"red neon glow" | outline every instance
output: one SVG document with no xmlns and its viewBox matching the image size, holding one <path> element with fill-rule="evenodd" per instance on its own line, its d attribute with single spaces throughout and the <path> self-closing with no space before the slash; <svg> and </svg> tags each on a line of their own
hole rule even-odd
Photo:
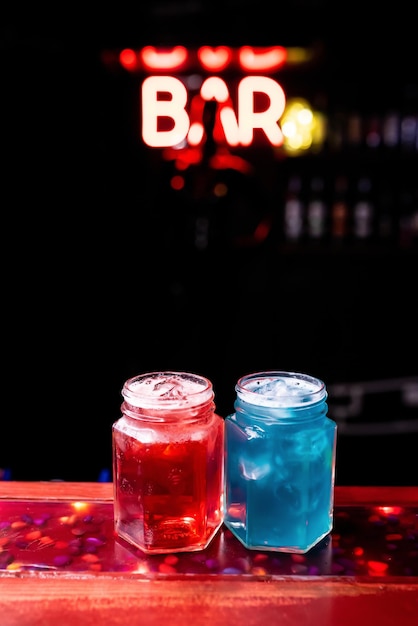
<svg viewBox="0 0 418 626">
<path fill-rule="evenodd" d="M 393 515 L 398 516 L 402 513 L 403 509 L 402 507 L 398 506 L 378 506 L 380 507 L 375 507 L 376 512 L 380 513 L 380 514 L 385 516 L 389 516 Z"/>
<path fill-rule="evenodd" d="M 260 243 L 266 239 L 269 234 L 271 230 L 272 222 L 271 218 L 266 218 L 258 224 L 254 232 L 254 238 L 256 242 Z M 297 556 L 296 554 L 292 556 Z"/>
<path fill-rule="evenodd" d="M 285 47 L 278 46 L 267 48 L 255 48 L 248 46 L 244 46 L 239 49 L 239 62 L 242 69 L 248 71 L 265 71 L 278 69 L 279 67 L 283 66 L 287 58 L 287 52 Z"/>
<path fill-rule="evenodd" d="M 221 46 L 214 48 L 208 46 L 204 46 L 197 50 L 197 55 L 201 65 L 205 69 L 211 71 L 220 71 L 226 68 L 230 63 L 232 59 L 232 51 L 230 47 L 225 46 Z"/>
<path fill-rule="evenodd" d="M 145 69 L 152 70 L 157 70 L 180 69 L 186 63 L 188 56 L 188 50 L 183 46 L 176 46 L 170 52 L 158 50 L 154 47 L 148 46 L 142 49 L 141 54 L 142 62 Z"/>
<path fill-rule="evenodd" d="M 180 150 L 170 147 L 168 147 L 163 150 L 163 156 L 164 160 L 169 161 L 175 161 L 175 166 L 178 171 L 182 171 L 186 170 L 190 166 L 199 164 L 202 160 L 202 151 L 200 147 L 187 147 Z"/>
<path fill-rule="evenodd" d="M 184 187 L 185 183 L 183 176 L 179 175 L 176 175 L 171 178 L 170 184 L 173 190 L 180 190 Z"/>
<path fill-rule="evenodd" d="M 369 575 L 374 576 L 383 576 L 385 575 L 388 568 L 388 564 L 380 561 L 370 560 L 368 562 L 367 560 L 368 571 Z"/>
<path fill-rule="evenodd" d="M 210 167 L 217 170 L 231 169 L 242 173 L 246 175 L 251 174 L 253 170 L 253 168 L 251 164 L 243 158 L 236 155 L 232 155 L 229 151 L 225 150 L 219 149 L 215 155 L 210 159 Z"/>
<path fill-rule="evenodd" d="M 131 71 L 135 71 L 138 67 L 138 58 L 136 53 L 131 49 L 125 49 L 120 52 L 119 57 L 120 64 L 127 70 Z"/>
<path fill-rule="evenodd" d="M 170 48 L 164 47 L 157 47 L 149 45 L 137 50 L 124 49 L 118 54 L 119 62 L 125 69 L 139 71 L 197 70 L 202 70 L 212 72 L 221 72 L 230 67 L 236 70 L 255 72 L 273 73 L 288 63 L 293 64 L 297 62 L 301 63 L 308 60 L 307 53 L 304 49 L 293 49 L 280 46 L 261 47 L 245 46 L 234 48 L 224 45 L 213 47 L 207 45 L 194 49 L 181 45 L 174 46 Z M 295 61 L 296 50 L 306 53 Z M 104 59 L 107 64 L 112 62 L 112 58 Z"/>
</svg>

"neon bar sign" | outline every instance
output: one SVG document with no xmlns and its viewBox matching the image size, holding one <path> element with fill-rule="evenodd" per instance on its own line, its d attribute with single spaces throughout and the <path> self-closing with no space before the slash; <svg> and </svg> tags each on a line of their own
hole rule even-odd
<svg viewBox="0 0 418 626">
<path fill-rule="evenodd" d="M 225 46 L 215 47 L 203 46 L 194 52 L 180 45 L 166 51 L 148 46 L 137 53 L 129 48 L 119 54 L 119 63 L 129 71 L 147 73 L 141 87 L 141 133 L 144 143 L 151 147 L 159 148 L 197 146 L 205 140 L 205 129 L 203 121 L 205 102 L 216 101 L 216 123 L 213 131 L 216 142 L 232 146 L 250 146 L 254 141 L 255 133 L 262 134 L 267 142 L 274 146 L 282 146 L 284 137 L 278 122 L 285 111 L 286 95 L 281 85 L 269 75 L 279 70 L 288 60 L 287 50 L 280 46 L 257 48 L 246 46 L 236 49 Z M 246 74 L 240 81 L 232 97 L 226 81 L 219 75 L 226 70 Z M 199 86 L 192 89 L 186 75 L 180 78 L 179 73 L 199 72 Z"/>
<path fill-rule="evenodd" d="M 219 118 L 226 141 L 230 146 L 242 145 L 247 146 L 252 143 L 255 128 L 262 129 L 272 145 L 279 146 L 283 144 L 283 135 L 277 123 L 285 109 L 285 95 L 281 86 L 270 77 L 260 76 L 250 76 L 242 79 L 238 87 L 238 116 L 236 117 L 230 102 L 228 87 L 224 81 L 217 77 L 209 77 L 202 83 L 199 94 L 203 101 L 215 100 L 219 107 Z M 187 89 L 180 79 L 169 76 L 153 76 L 145 79 L 142 85 L 142 138 L 149 147 L 166 147 L 178 145 L 187 140 L 190 145 L 199 143 L 204 134 L 203 120 L 191 121 L 186 109 L 188 98 Z M 254 97 L 256 93 L 261 93 L 269 98 L 269 107 L 261 112 L 254 111 Z M 173 120 L 172 129 L 165 130 L 159 127 L 159 119 Z M 160 94 L 169 94 L 169 99 L 159 99 Z"/>
</svg>

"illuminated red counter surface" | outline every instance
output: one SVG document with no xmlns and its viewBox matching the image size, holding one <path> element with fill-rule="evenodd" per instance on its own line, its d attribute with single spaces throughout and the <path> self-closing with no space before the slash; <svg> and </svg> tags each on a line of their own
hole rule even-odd
<svg viewBox="0 0 418 626">
<path fill-rule="evenodd" d="M 271 619 L 286 624 L 306 624 L 342 626 L 368 624 L 418 626 L 418 487 L 335 487 L 334 532 L 305 556 L 246 549 L 223 527 L 208 548 L 201 552 L 148 556 L 115 536 L 113 525 L 113 493 L 111 483 L 19 482 L 0 482 L 0 625 L 7 626 L 29 624 L 82 626 L 96 622 L 118 625 L 130 623 L 159 624 L 165 619 L 175 626 L 197 618 L 199 626 L 233 623 L 264 624 Z"/>
</svg>

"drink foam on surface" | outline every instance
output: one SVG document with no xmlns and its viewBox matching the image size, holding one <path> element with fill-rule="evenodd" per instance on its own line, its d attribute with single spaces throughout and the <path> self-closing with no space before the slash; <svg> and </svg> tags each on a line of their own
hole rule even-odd
<svg viewBox="0 0 418 626">
<path fill-rule="evenodd" d="M 192 406 L 209 401 L 213 398 L 213 391 L 212 386 L 208 380 L 201 376 L 178 372 L 156 372 L 135 377 L 127 381 L 124 386 L 122 392 L 123 397 L 133 406 L 153 408 L 162 404 L 168 408 L 180 408 L 184 406 Z"/>
<path fill-rule="evenodd" d="M 243 400 L 248 403 L 262 406 L 279 407 L 294 407 L 314 403 L 326 398 L 327 395 L 324 383 L 320 380 L 306 375 L 298 374 L 273 373 L 269 374 L 257 374 L 244 377 L 237 384 L 237 394 Z"/>
</svg>

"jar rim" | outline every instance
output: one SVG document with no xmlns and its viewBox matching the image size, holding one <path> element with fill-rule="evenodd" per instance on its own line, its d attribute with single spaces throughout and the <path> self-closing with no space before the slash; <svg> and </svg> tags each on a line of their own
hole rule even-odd
<svg viewBox="0 0 418 626">
<path fill-rule="evenodd" d="M 291 408 L 307 406 L 326 400 L 327 394 L 325 383 L 320 379 L 305 373 L 279 370 L 269 370 L 252 373 L 242 376 L 236 384 L 235 389 L 239 399 L 253 405 L 270 407 Z"/>
<path fill-rule="evenodd" d="M 179 409 L 201 405 L 214 400 L 213 386 L 210 380 L 202 375 L 181 371 L 170 371 L 156 371 L 141 373 L 126 380 L 122 388 L 122 395 L 126 402 L 133 406 L 143 408 L 154 408 L 163 407 L 167 409 Z"/>
</svg>

